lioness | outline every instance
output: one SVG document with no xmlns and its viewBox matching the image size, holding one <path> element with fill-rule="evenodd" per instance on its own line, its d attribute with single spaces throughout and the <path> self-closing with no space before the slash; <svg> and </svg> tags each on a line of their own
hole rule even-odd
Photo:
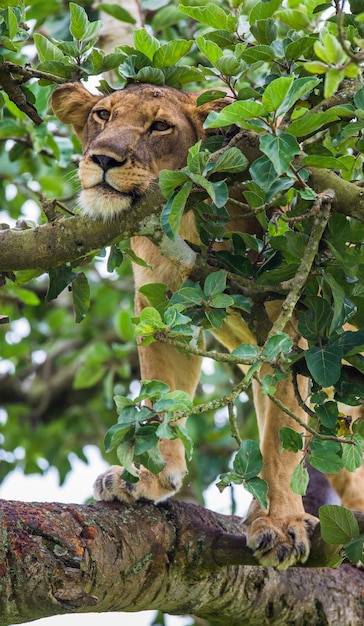
<svg viewBox="0 0 364 626">
<path fill-rule="evenodd" d="M 52 96 L 52 108 L 61 122 L 72 125 L 83 145 L 83 155 L 79 171 L 82 187 L 80 199 L 84 212 L 93 218 L 104 219 L 131 208 L 135 200 L 145 193 L 162 169 L 178 169 L 185 166 L 189 148 L 208 134 L 202 125 L 211 110 L 219 110 L 228 103 L 224 98 L 196 108 L 196 95 L 179 91 L 173 88 L 139 84 L 128 86 L 107 96 L 92 95 L 79 84 L 71 83 L 56 88 Z M 261 448 L 264 460 L 262 475 L 269 485 L 269 509 L 264 511 L 253 501 L 247 517 L 248 543 L 262 564 L 284 568 L 307 559 L 310 547 L 310 536 L 317 521 L 315 517 L 305 513 L 301 498 L 290 490 L 290 479 L 299 459 L 295 453 L 280 450 L 278 431 L 284 425 L 299 429 L 291 419 L 258 390 L 255 384 L 254 397 L 259 425 Z M 122 468 L 114 465 L 96 480 L 95 492 L 97 499 L 131 501 L 145 498 L 157 502 L 167 498 L 179 490 L 186 471 L 184 445 L 178 440 L 161 440 L 160 447 L 167 466 L 156 476 L 141 467 L 139 482 L 131 485 L 120 478 Z M 180 389 L 193 396 L 200 375 L 200 358 L 187 357 L 171 347 L 156 342 L 139 348 L 141 375 L 144 380 L 159 379 L 168 384 L 171 390 Z M 134 266 L 136 315 L 149 303 L 139 292 L 140 285 L 156 282 L 165 283 L 173 293 L 185 279 L 171 262 L 162 256 L 157 248 L 145 237 L 135 237 L 131 243 L 135 253 L 146 261 L 150 267 Z M 352 474 L 341 471 L 334 483 L 346 506 L 364 510 L 364 488 L 363 471 Z M 238 312 L 232 312 L 222 327 L 214 332 L 219 341 L 230 350 L 245 342 L 255 343 L 255 339 Z M 291 410 L 303 420 L 307 417 L 296 401 L 291 380 L 287 379 L 279 385 L 277 394 Z M 199 243 L 192 216 L 188 212 L 182 219 L 180 232 L 187 241 Z M 235 214 L 232 207 L 230 229 L 253 232 L 255 226 Z M 268 313 L 272 319 L 277 315 L 277 304 L 270 303 Z M 299 382 L 302 396 L 306 396 L 307 383 L 302 376 Z"/>
</svg>

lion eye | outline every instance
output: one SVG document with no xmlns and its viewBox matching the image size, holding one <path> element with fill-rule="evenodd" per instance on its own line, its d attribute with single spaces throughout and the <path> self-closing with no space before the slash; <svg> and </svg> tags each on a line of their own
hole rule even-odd
<svg viewBox="0 0 364 626">
<path fill-rule="evenodd" d="M 108 110 L 104 109 L 100 109 L 95 111 L 96 116 L 101 120 L 105 121 L 109 120 L 110 116 L 110 112 Z"/>
<path fill-rule="evenodd" d="M 151 124 L 150 129 L 150 131 L 154 131 L 161 132 L 169 130 L 171 127 L 171 125 L 166 122 L 162 120 L 156 120 L 155 122 Z"/>
</svg>

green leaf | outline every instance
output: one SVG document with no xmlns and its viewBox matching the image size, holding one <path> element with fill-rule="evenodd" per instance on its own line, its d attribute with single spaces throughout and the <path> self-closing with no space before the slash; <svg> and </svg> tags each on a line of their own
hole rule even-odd
<svg viewBox="0 0 364 626">
<path fill-rule="evenodd" d="M 238 19 L 229 12 L 225 12 L 222 8 L 215 4 L 211 3 L 207 3 L 205 6 L 197 7 L 186 6 L 181 3 L 178 7 L 180 11 L 188 15 L 192 18 L 216 29 L 223 29 L 232 33 L 236 31 L 238 24 Z"/>
<path fill-rule="evenodd" d="M 268 500 L 267 496 L 268 492 L 268 485 L 265 480 L 258 477 L 255 477 L 245 482 L 244 481 L 244 486 L 247 491 L 252 494 L 257 501 L 260 507 L 264 510 L 268 509 Z"/>
<path fill-rule="evenodd" d="M 277 332 L 274 336 L 269 338 L 266 343 L 263 350 L 263 356 L 267 361 L 271 361 L 277 358 L 281 354 L 289 353 L 293 345 L 293 341 L 287 333 L 281 332 Z"/>
<path fill-rule="evenodd" d="M 86 364 L 80 366 L 77 371 L 73 383 L 73 389 L 82 389 L 94 387 L 99 381 L 103 379 L 107 371 L 105 367 L 90 365 L 86 363 Z"/>
<path fill-rule="evenodd" d="M 181 186 L 185 182 L 188 180 L 188 176 L 185 172 L 181 171 L 174 172 L 170 170 L 162 170 L 159 175 L 159 186 L 163 195 L 168 200 L 177 187 Z"/>
<path fill-rule="evenodd" d="M 175 239 L 177 234 L 184 211 L 188 197 L 192 189 L 192 183 L 188 181 L 182 187 L 176 194 L 172 196 L 163 209 L 160 220 L 163 230 L 170 239 Z"/>
<path fill-rule="evenodd" d="M 148 32 L 145 28 L 134 30 L 134 43 L 136 50 L 140 51 L 152 61 L 154 56 L 160 45 L 159 41 L 154 37 L 148 33 Z"/>
<path fill-rule="evenodd" d="M 291 478 L 290 485 L 293 492 L 299 495 L 303 496 L 306 494 L 307 488 L 309 481 L 309 475 L 307 470 L 304 466 L 303 463 L 299 463 L 294 470 Z"/>
<path fill-rule="evenodd" d="M 309 463 L 319 471 L 328 474 L 333 474 L 338 472 L 344 465 L 340 456 L 341 448 L 341 444 L 335 441 L 314 439 L 310 445 L 311 454 L 308 458 Z"/>
<path fill-rule="evenodd" d="M 267 134 L 260 137 L 260 147 L 262 151 L 271 161 L 278 175 L 280 175 L 290 170 L 290 166 L 295 156 L 300 153 L 300 147 L 296 139 L 288 133 L 282 132 L 278 132 L 277 135 Z"/>
<path fill-rule="evenodd" d="M 289 77 L 280 77 L 270 82 L 266 88 L 262 97 L 262 103 L 268 112 L 279 112 L 292 86 L 293 81 L 296 79 L 293 75 Z"/>
<path fill-rule="evenodd" d="M 342 457 L 344 466 L 348 471 L 353 472 L 360 468 L 363 463 L 363 452 L 359 445 L 343 444 L 343 453 Z"/>
<path fill-rule="evenodd" d="M 319 337 L 323 337 L 328 324 L 331 322 L 332 312 L 329 302 L 323 298 L 316 296 L 311 296 L 304 302 L 308 309 L 299 315 L 299 322 L 298 327 L 299 331 L 307 340 L 316 342 Z"/>
<path fill-rule="evenodd" d="M 320 347 L 314 346 L 305 352 L 305 359 L 311 375 L 318 384 L 324 387 L 329 387 L 336 384 L 335 383 L 339 380 L 342 366 L 342 353 L 334 346 L 326 346 Z"/>
<path fill-rule="evenodd" d="M 276 57 L 274 50 L 271 46 L 265 45 L 256 45 L 243 49 L 238 55 L 239 59 L 243 61 L 248 64 L 253 64 L 260 61 L 267 62 L 272 60 Z"/>
<path fill-rule="evenodd" d="M 319 516 L 321 527 L 321 533 L 324 540 L 329 544 L 340 545 L 348 543 L 353 537 L 357 537 L 359 534 L 359 528 L 357 520 L 351 511 L 340 506 L 336 505 L 326 505 L 319 508 Z"/>
<path fill-rule="evenodd" d="M 153 60 L 154 65 L 158 68 L 172 66 L 178 63 L 179 60 L 188 53 L 191 48 L 193 42 L 185 40 L 180 39 L 171 41 L 163 45 L 158 49 L 154 55 Z"/>
<path fill-rule="evenodd" d="M 50 278 L 49 286 L 46 297 L 46 301 L 48 302 L 55 298 L 69 285 L 76 279 L 77 273 L 73 272 L 70 266 L 65 265 L 57 268 L 49 270 L 49 280 Z"/>
<path fill-rule="evenodd" d="M 227 126 L 234 124 L 238 125 L 243 121 L 261 116 L 265 117 L 268 113 L 264 106 L 258 102 L 248 100 L 244 101 L 238 101 L 225 107 L 217 116 L 215 112 L 209 114 L 204 124 L 204 128 L 215 128 Z"/>
<path fill-rule="evenodd" d="M 239 449 L 233 461 L 233 467 L 236 472 L 244 477 L 244 479 L 248 481 L 257 476 L 261 471 L 263 467 L 263 459 L 257 442 L 250 440 L 244 440 L 241 444 Z"/>
<path fill-rule="evenodd" d="M 236 348 L 231 352 L 231 356 L 245 360 L 247 360 L 259 358 L 260 354 L 260 350 L 259 346 L 254 345 L 250 344 L 242 344 Z"/>
<path fill-rule="evenodd" d="M 153 404 L 153 410 L 157 412 L 164 412 L 187 411 L 191 410 L 192 406 L 192 401 L 190 397 L 186 392 L 177 390 L 169 392 L 162 397 Z"/>
<path fill-rule="evenodd" d="M 313 133 L 322 127 L 340 119 L 338 115 L 334 114 L 329 111 L 318 113 L 306 113 L 291 123 L 287 128 L 287 132 L 297 137 L 304 137 Z"/>
<path fill-rule="evenodd" d="M 132 434 L 134 430 L 134 425 L 128 424 L 130 425 L 120 424 L 115 424 L 108 430 L 105 436 L 104 443 L 105 452 L 108 453 L 112 451 L 116 445 L 118 445 L 123 438 L 124 438 L 126 434 Z"/>
<path fill-rule="evenodd" d="M 209 171 L 209 175 L 215 172 L 234 173 L 239 173 L 245 171 L 248 165 L 248 161 L 247 159 L 238 148 L 233 147 L 228 150 L 219 156 L 217 160 Z"/>
<path fill-rule="evenodd" d="M 75 40 L 82 41 L 86 33 L 87 29 L 89 25 L 89 21 L 85 9 L 79 5 L 72 2 L 71 1 L 69 5 L 70 15 L 70 31 Z"/>
<path fill-rule="evenodd" d="M 336 402 L 332 401 L 328 401 L 323 404 L 315 406 L 315 411 L 320 420 L 320 423 L 326 428 L 330 429 L 331 431 L 335 431 L 336 424 L 339 417 L 338 406 Z"/>
<path fill-rule="evenodd" d="M 101 3 L 97 5 L 97 9 L 102 11 L 121 21 L 132 24 L 135 24 L 136 22 L 135 18 L 126 10 L 117 4 Z"/>
<path fill-rule="evenodd" d="M 189 434 L 187 430 L 177 423 L 173 425 L 173 429 L 178 437 L 182 442 L 184 446 L 186 459 L 187 461 L 191 461 L 193 450 L 193 441 Z"/>
<path fill-rule="evenodd" d="M 208 299 L 217 294 L 221 294 L 225 290 L 226 286 L 227 276 L 226 271 L 221 270 L 210 273 L 207 277 L 204 284 L 204 293 Z"/>
<path fill-rule="evenodd" d="M 124 467 L 127 472 L 133 476 L 138 477 L 138 473 L 135 468 L 133 464 L 134 454 L 134 444 L 130 441 L 124 441 L 117 446 L 117 456 L 120 463 Z"/>
<path fill-rule="evenodd" d="M 364 539 L 364 534 L 362 534 L 357 537 L 352 538 L 349 543 L 345 545 L 345 553 L 348 558 L 352 563 L 356 563 L 360 562 L 364 563 L 363 553 Z"/>
<path fill-rule="evenodd" d="M 48 39 L 44 36 L 38 33 L 34 33 L 34 41 L 37 51 L 39 59 L 42 62 L 52 61 L 56 60 L 61 61 L 64 59 L 64 55 L 60 49 Z"/>
<path fill-rule="evenodd" d="M 198 46 L 201 51 L 211 63 L 215 66 L 216 62 L 223 54 L 223 50 L 214 42 L 209 40 L 202 36 L 196 37 L 196 42 Z"/>
<path fill-rule="evenodd" d="M 228 189 L 226 184 L 224 181 L 212 182 L 201 175 L 190 172 L 190 179 L 197 185 L 201 187 L 206 190 L 209 195 L 218 209 L 224 206 L 228 200 Z"/>
<path fill-rule="evenodd" d="M 303 450 L 303 438 L 301 434 L 289 427 L 284 426 L 279 429 L 279 437 L 282 444 L 283 449 L 290 451 L 297 452 Z"/>
<path fill-rule="evenodd" d="M 77 278 L 73 281 L 72 286 L 72 290 L 74 311 L 75 319 L 76 323 L 79 323 L 85 318 L 90 306 L 90 289 L 87 276 L 82 272 L 77 275 Z"/>
<path fill-rule="evenodd" d="M 140 336 L 144 336 L 153 335 L 156 331 L 167 328 L 162 319 L 160 313 L 156 309 L 152 307 L 145 307 L 142 311 L 137 325 L 135 330 L 136 334 Z"/>
</svg>

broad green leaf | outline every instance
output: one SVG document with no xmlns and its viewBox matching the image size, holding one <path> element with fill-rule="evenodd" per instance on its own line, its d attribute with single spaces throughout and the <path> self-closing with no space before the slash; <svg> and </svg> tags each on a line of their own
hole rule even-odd
<svg viewBox="0 0 364 626">
<path fill-rule="evenodd" d="M 265 117 L 268 113 L 264 106 L 258 102 L 256 102 L 249 100 L 244 101 L 239 101 L 225 107 L 219 114 L 213 113 L 208 116 L 204 125 L 207 128 L 215 128 L 227 126 L 234 124 L 239 125 L 239 123 L 245 120 L 258 117 L 260 116 Z"/>
<path fill-rule="evenodd" d="M 130 441 L 124 441 L 118 445 L 116 450 L 118 459 L 122 467 L 124 467 L 127 472 L 133 476 L 138 477 L 138 472 L 137 472 L 133 463 L 134 455 L 134 444 Z"/>
<path fill-rule="evenodd" d="M 196 20 L 208 25 L 216 29 L 223 29 L 232 33 L 236 31 L 238 24 L 238 19 L 229 12 L 225 12 L 222 8 L 215 4 L 211 3 L 207 3 L 205 6 L 197 7 L 186 6 L 181 4 L 178 6 L 179 10 Z"/>
<path fill-rule="evenodd" d="M 299 495 L 303 496 L 306 494 L 307 488 L 309 481 L 309 476 L 308 472 L 303 463 L 299 463 L 294 470 L 290 482 L 290 486 L 293 492 Z"/>
<path fill-rule="evenodd" d="M 326 333 L 325 330 L 331 321 L 332 315 L 332 310 L 330 304 L 326 299 L 316 296 L 311 296 L 304 302 L 308 309 L 299 315 L 299 322 L 298 327 L 299 331 L 307 340 L 316 342 L 319 337 L 323 337 Z"/>
<path fill-rule="evenodd" d="M 190 397 L 186 392 L 180 391 L 173 391 L 167 393 L 153 404 L 153 410 L 157 412 L 172 411 L 187 411 L 191 410 L 192 406 L 192 401 Z"/>
<path fill-rule="evenodd" d="M 140 336 L 148 336 L 153 335 L 157 331 L 165 328 L 166 326 L 162 320 L 160 314 L 157 310 L 152 307 L 145 307 L 142 312 L 138 323 L 135 330 L 136 334 Z"/>
<path fill-rule="evenodd" d="M 85 9 L 79 5 L 72 2 L 69 4 L 70 14 L 70 31 L 75 40 L 82 41 L 86 33 L 87 29 L 89 25 L 89 21 Z"/>
<path fill-rule="evenodd" d="M 250 172 L 254 182 L 267 192 L 276 180 L 278 175 L 274 166 L 271 160 L 266 156 L 262 156 L 255 161 L 250 168 Z"/>
<path fill-rule="evenodd" d="M 208 303 L 210 307 L 217 308 L 225 308 L 233 306 L 234 302 L 233 298 L 227 294 L 216 294 L 218 295 L 213 296 L 209 303 Z"/>
<path fill-rule="evenodd" d="M 241 60 L 248 64 L 253 64 L 259 62 L 266 62 L 270 61 L 276 57 L 273 47 L 266 45 L 256 45 L 254 46 L 244 47 L 241 51 L 241 49 L 237 52 L 239 60 Z"/>
<path fill-rule="evenodd" d="M 303 439 L 301 434 L 289 427 L 284 426 L 279 429 L 279 436 L 282 446 L 286 450 L 296 452 L 303 450 Z"/>
<path fill-rule="evenodd" d="M 263 153 L 271 160 L 278 175 L 281 175 L 291 168 L 290 166 L 294 159 L 294 157 L 300 153 L 300 147 L 296 139 L 288 133 L 282 132 L 278 132 L 277 135 L 269 134 L 263 135 L 260 139 L 260 147 Z"/>
<path fill-rule="evenodd" d="M 321 424 L 332 431 L 335 431 L 336 424 L 339 417 L 338 406 L 336 402 L 332 401 L 328 401 L 321 405 L 317 405 L 315 408 L 316 415 L 319 417 Z"/>
<path fill-rule="evenodd" d="M 278 112 L 282 106 L 292 86 L 294 79 L 294 75 L 289 77 L 280 77 L 270 82 L 266 88 L 262 97 L 262 103 L 268 112 Z"/>
<path fill-rule="evenodd" d="M 120 441 L 124 438 L 127 433 L 133 433 L 134 429 L 134 425 L 128 424 L 130 425 L 120 424 L 115 424 L 108 430 L 105 436 L 104 442 L 105 452 L 108 453 L 112 451 L 114 447 L 120 443 Z"/>
<path fill-rule="evenodd" d="M 343 444 L 343 462 L 344 466 L 348 471 L 353 472 L 360 468 L 363 463 L 363 452 L 359 445 Z"/>
<path fill-rule="evenodd" d="M 154 55 L 153 60 L 154 65 L 159 68 L 176 65 L 180 59 L 188 53 L 192 45 L 193 41 L 181 40 L 173 40 L 161 46 L 157 50 Z"/>
<path fill-rule="evenodd" d="M 309 77 L 299 78 L 295 77 L 290 89 L 284 102 L 284 107 L 284 111 L 288 111 L 297 101 L 303 98 L 309 94 L 320 82 L 319 78 Z M 283 111 L 283 109 L 279 110 Z"/>
<path fill-rule="evenodd" d="M 250 440 L 244 440 L 241 444 L 239 450 L 235 456 L 233 463 L 234 470 L 248 481 L 257 476 L 261 471 L 263 467 L 263 459 L 257 442 Z"/>
<path fill-rule="evenodd" d="M 232 147 L 218 157 L 217 161 L 213 165 L 213 166 L 209 171 L 209 175 L 215 172 L 232 173 L 237 173 L 245 171 L 248 165 L 248 161 L 247 159 L 238 148 Z"/>
<path fill-rule="evenodd" d="M 328 98 L 332 96 L 337 90 L 340 84 L 345 77 L 345 70 L 334 68 L 329 68 L 325 73 L 324 96 L 324 98 Z"/>
<path fill-rule="evenodd" d="M 49 286 L 46 297 L 46 301 L 48 302 L 55 298 L 70 284 L 76 279 L 77 273 L 73 272 L 70 266 L 65 265 L 54 269 L 49 270 L 49 280 L 50 278 Z"/>
<path fill-rule="evenodd" d="M 270 19 L 258 20 L 251 25 L 251 33 L 259 44 L 271 44 L 277 39 L 278 29 L 275 19 L 268 18 Z"/>
<path fill-rule="evenodd" d="M 352 563 L 356 563 L 360 562 L 364 563 L 363 547 L 364 545 L 364 534 L 352 538 L 349 543 L 345 545 L 345 553 L 348 558 Z"/>
<path fill-rule="evenodd" d="M 90 289 L 89 285 L 88 280 L 84 272 L 80 272 L 77 277 L 72 284 L 72 290 L 74 311 L 75 319 L 76 323 L 79 323 L 85 318 L 90 306 Z"/>
<path fill-rule="evenodd" d="M 204 284 L 204 294 L 209 298 L 217 294 L 221 294 L 225 290 L 226 286 L 227 276 L 226 271 L 221 270 L 210 273 L 207 277 Z"/>
<path fill-rule="evenodd" d="M 297 137 L 304 137 L 307 135 L 309 135 L 322 127 L 340 119 L 338 115 L 332 114 L 329 110 L 321 113 L 307 113 L 297 119 L 290 124 L 287 129 L 287 132 Z"/>
<path fill-rule="evenodd" d="M 152 473 L 157 474 L 161 472 L 165 468 L 166 464 L 158 447 L 153 447 L 145 453 L 138 456 L 138 461 Z"/>
<path fill-rule="evenodd" d="M 321 527 L 321 534 L 325 542 L 332 544 L 339 545 L 348 543 L 353 537 L 357 537 L 359 534 L 359 528 L 357 520 L 351 511 L 343 507 L 336 505 L 326 505 L 319 508 L 319 515 Z"/>
<path fill-rule="evenodd" d="M 236 348 L 231 352 L 231 356 L 243 359 L 243 360 L 247 360 L 259 358 L 260 354 L 260 347 L 250 344 L 242 344 Z"/>
<path fill-rule="evenodd" d="M 176 172 L 169 170 L 162 170 L 159 175 L 159 186 L 164 197 L 167 199 L 172 195 L 176 188 L 180 186 L 188 180 L 188 176 L 185 172 L 181 171 Z"/>
<path fill-rule="evenodd" d="M 250 12 L 249 16 L 249 20 L 250 24 L 254 23 L 258 20 L 266 19 L 274 14 L 277 9 L 282 5 L 281 0 L 270 0 L 269 2 L 265 2 L 261 1 L 257 2 Z"/>
<path fill-rule="evenodd" d="M 154 37 L 148 33 L 148 32 L 145 28 L 134 30 L 134 44 L 136 49 L 141 52 L 146 56 L 152 61 L 154 56 L 160 45 L 159 41 Z"/>
<path fill-rule="evenodd" d="M 182 442 L 184 446 L 186 459 L 187 461 L 191 461 L 193 450 L 193 441 L 189 434 L 187 430 L 177 423 L 173 425 L 173 429 L 178 437 Z"/>
<path fill-rule="evenodd" d="M 310 445 L 311 453 L 308 458 L 308 462 L 319 471 L 323 473 L 330 474 L 336 473 L 342 469 L 343 465 L 342 459 L 340 455 L 341 449 L 341 444 L 336 441 L 313 439 Z"/>
<path fill-rule="evenodd" d="M 215 65 L 217 60 L 223 55 L 223 50 L 214 42 L 209 40 L 202 36 L 196 37 L 196 42 L 198 46 L 201 51 L 212 64 Z"/>
<path fill-rule="evenodd" d="M 216 182 L 212 182 L 201 175 L 195 174 L 191 172 L 190 174 L 190 178 L 196 185 L 200 186 L 207 191 L 207 192 L 216 206 L 216 207 L 220 208 L 224 206 L 228 200 L 228 189 L 226 183 L 223 181 Z"/>
<path fill-rule="evenodd" d="M 305 359 L 312 378 L 320 385 L 324 387 L 329 387 L 335 384 L 339 380 L 342 366 L 342 353 L 334 346 L 326 346 L 320 347 L 314 346 L 305 352 Z"/>
<path fill-rule="evenodd" d="M 34 41 L 37 51 L 39 59 L 42 62 L 52 61 L 56 60 L 61 61 L 64 59 L 64 55 L 60 49 L 48 39 L 44 36 L 38 33 L 34 33 Z"/>
<path fill-rule="evenodd" d="M 104 3 L 99 3 L 97 9 L 102 11 L 121 21 L 132 24 L 135 24 L 136 22 L 135 18 L 126 10 L 120 6 L 116 4 Z"/>
<path fill-rule="evenodd" d="M 264 347 L 263 351 L 263 355 L 266 360 L 271 361 L 277 358 L 281 354 L 289 353 L 293 345 L 293 341 L 287 333 L 281 332 L 277 332 L 276 334 L 268 339 Z"/>
<path fill-rule="evenodd" d="M 167 236 L 171 239 L 175 239 L 179 228 L 181 219 L 185 208 L 188 197 L 192 189 L 192 183 L 188 181 L 182 187 L 175 195 L 170 198 L 163 210 L 161 216 L 161 225 Z"/>
<path fill-rule="evenodd" d="M 268 497 L 267 499 L 268 491 L 268 485 L 266 481 L 258 477 L 255 477 L 251 479 L 244 482 L 244 486 L 247 491 L 250 492 L 257 501 L 262 509 L 265 510 L 268 508 Z"/>
<path fill-rule="evenodd" d="M 134 77 L 138 82 L 144 82 L 157 85 L 165 85 L 165 79 L 163 71 L 161 69 L 148 66 L 140 69 Z"/>
</svg>

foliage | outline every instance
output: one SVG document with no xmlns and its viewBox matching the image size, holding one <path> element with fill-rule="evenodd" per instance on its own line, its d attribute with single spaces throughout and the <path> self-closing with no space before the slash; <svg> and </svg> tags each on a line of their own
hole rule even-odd
<svg viewBox="0 0 364 626">
<path fill-rule="evenodd" d="M 167 201 L 160 220 L 166 235 L 174 240 L 184 210 L 192 206 L 202 241 L 201 256 L 210 269 L 203 281 L 189 281 L 171 298 L 163 285 L 148 286 L 150 305 L 136 322 L 136 330 L 146 343 L 155 340 L 175 342 L 179 349 L 196 352 L 196 335 L 190 327 L 219 328 L 231 307 L 249 320 L 257 306 L 274 297 L 284 299 L 297 314 L 298 331 L 307 342 L 307 351 L 298 347 L 284 331 L 283 317 L 259 337 L 259 346 L 244 343 L 229 358 L 214 351 L 203 352 L 222 367 L 209 377 L 213 389 L 207 403 L 200 388 L 194 408 L 185 399 L 152 381 L 144 381 L 139 392 L 133 393 L 137 376 L 127 243 L 118 246 L 50 271 L 48 278 L 33 270 L 4 273 L 1 301 L 3 319 L 11 324 L 0 337 L 4 396 L 3 475 L 21 461 L 26 471 L 39 471 L 43 459 L 59 468 L 62 479 L 68 470 L 70 451 L 82 456 L 84 443 L 99 441 L 107 427 L 107 450 L 114 447 L 130 475 L 135 474 L 133 459 L 159 472 L 162 465 L 157 446 L 158 437 L 181 437 L 190 451 L 190 436 L 175 425 L 175 415 L 199 414 L 190 425 L 192 438 L 203 435 L 206 459 L 199 466 L 209 467 L 208 478 L 227 470 L 232 447 L 228 442 L 229 420 L 233 431 L 249 408 L 238 403 L 220 428 L 212 415 L 215 407 L 231 406 L 256 378 L 270 398 L 282 378 L 302 373 L 310 379 L 312 403 L 308 409 L 312 442 L 295 429 L 281 429 L 282 448 L 302 453 L 291 484 L 296 493 L 304 493 L 307 483 L 305 460 L 321 471 L 353 470 L 362 464 L 363 442 L 360 419 L 353 425 L 337 403 L 359 407 L 363 391 L 363 307 L 364 287 L 363 224 L 352 215 L 352 205 L 336 207 L 334 198 L 320 195 L 310 179 L 315 172 L 333 173 L 355 193 L 363 183 L 364 89 L 361 84 L 364 55 L 364 13 L 354 0 L 342 11 L 338 2 L 233 0 L 165 2 L 141 2 L 145 27 L 134 30 L 133 45 L 122 43 L 108 54 L 97 46 L 102 24 L 89 3 L 50 6 L 41 0 L 26 4 L 17 0 L 3 0 L 0 12 L 2 115 L 0 126 L 0 197 L 3 219 L 17 229 L 33 227 L 29 215 L 39 223 L 78 211 L 76 164 L 80 151 L 79 141 L 55 120 L 47 105 L 52 86 L 62 82 L 99 77 L 101 91 L 139 81 L 203 91 L 198 104 L 219 98 L 228 87 L 232 102 L 218 113 L 208 115 L 206 129 L 223 128 L 234 145 L 222 146 L 223 134 L 191 147 L 186 167 L 178 172 L 162 171 L 159 185 Z M 219 486 L 242 482 L 252 489 L 261 467 L 254 445 L 244 440 L 233 462 L 233 470 L 222 477 Z M 260 234 L 228 232 L 226 202 L 235 187 L 234 204 L 259 222 Z M 231 389 L 228 371 L 218 361 L 245 365 L 248 373 Z M 114 3 L 103 3 L 102 9 L 116 19 L 133 25 L 135 19 Z M 239 131 L 258 143 L 256 154 L 240 152 Z M 232 246 L 210 255 L 213 242 L 227 239 Z M 259 378 L 263 363 L 272 366 L 271 375 Z M 324 220 L 322 207 L 327 203 L 335 208 Z M 113 395 L 120 419 L 113 427 Z M 112 86 L 100 75 L 113 70 Z M 246 466 L 247 453 L 258 461 Z M 105 254 L 110 275 L 105 275 Z M 149 409 L 140 403 L 148 397 Z M 236 183 L 243 183 L 236 197 Z M 200 475 L 199 487 L 207 486 Z M 265 502 L 264 488 L 258 495 Z"/>
</svg>

